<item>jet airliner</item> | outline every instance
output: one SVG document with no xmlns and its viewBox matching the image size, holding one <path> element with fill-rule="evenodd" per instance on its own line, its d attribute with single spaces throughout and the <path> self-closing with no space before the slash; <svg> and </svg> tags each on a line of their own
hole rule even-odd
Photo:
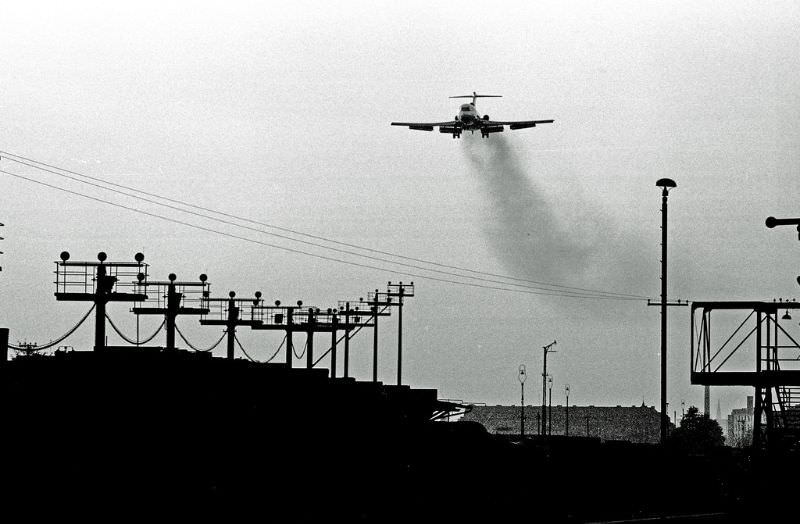
<svg viewBox="0 0 800 524">
<path fill-rule="evenodd" d="M 474 91 L 472 95 L 451 96 L 450 98 L 472 98 L 472 102 L 461 105 L 459 112 L 453 121 L 429 123 L 392 122 L 391 125 L 398 126 L 405 126 L 412 130 L 433 131 L 434 127 L 438 127 L 440 132 L 451 134 L 454 139 L 460 138 L 462 131 L 480 131 L 482 138 L 486 138 L 492 133 L 503 132 L 505 124 L 512 130 L 534 127 L 538 124 L 554 123 L 554 120 L 503 121 L 496 121 L 490 120 L 489 115 L 480 115 L 476 108 L 476 99 L 484 97 L 499 97 L 503 95 L 478 95 Z"/>
</svg>

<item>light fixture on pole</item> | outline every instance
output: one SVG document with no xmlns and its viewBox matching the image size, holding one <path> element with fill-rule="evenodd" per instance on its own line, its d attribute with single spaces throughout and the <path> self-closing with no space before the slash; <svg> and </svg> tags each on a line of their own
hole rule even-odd
<svg viewBox="0 0 800 524">
<path fill-rule="evenodd" d="M 518 371 L 518 379 L 520 383 L 521 387 L 521 397 L 520 420 L 520 435 L 521 439 L 524 439 L 524 384 L 527 378 L 526 368 L 524 364 L 520 364 Z"/>
</svg>

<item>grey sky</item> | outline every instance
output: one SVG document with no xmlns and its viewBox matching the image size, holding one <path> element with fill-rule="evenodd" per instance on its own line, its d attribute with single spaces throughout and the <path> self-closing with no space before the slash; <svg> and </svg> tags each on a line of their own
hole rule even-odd
<svg viewBox="0 0 800 524">
<path fill-rule="evenodd" d="M 733 300 L 796 297 L 797 240 L 793 230 L 766 230 L 765 216 L 797 216 L 800 155 L 800 9 L 795 2 L 458 2 L 359 2 L 247 2 L 15 3 L 4 8 L 0 70 L 0 149 L 143 190 L 327 238 L 450 265 L 569 285 L 657 297 L 659 290 L 659 178 L 669 176 L 679 184 L 670 198 L 670 293 L 673 298 Z M 412 385 L 438 388 L 442 397 L 497 403 L 518 402 L 517 365 L 525 362 L 532 377 L 541 372 L 541 346 L 557 338 L 559 351 L 547 362 L 559 393 L 569 381 L 573 403 L 658 405 L 658 312 L 641 301 L 625 302 L 538 296 L 467 287 L 325 261 L 145 217 L 1 175 L 0 222 L 4 222 L 0 311 L 14 342 L 23 338 L 44 342 L 68 329 L 87 309 L 82 305 L 56 303 L 52 294 L 53 260 L 66 248 L 77 259 L 91 259 L 102 249 L 114 260 L 126 260 L 143 250 L 155 277 L 208 275 L 214 294 L 264 292 L 265 298 L 329 305 L 397 280 L 416 280 L 417 294 L 405 310 L 405 377 Z M 498 119 L 555 118 L 555 124 L 494 136 L 515 160 L 511 182 L 522 203 L 541 203 L 550 226 L 539 234 L 565 233 L 530 243 L 528 226 L 541 226 L 538 214 L 505 213 L 486 175 L 504 176 L 496 162 L 481 170 L 469 158 L 491 159 L 486 142 L 390 127 L 392 120 L 447 120 L 455 114 L 458 102 L 446 97 L 476 91 L 504 97 L 478 100 L 478 110 Z M 670 404 L 702 404 L 702 390 L 688 385 L 688 310 L 670 310 Z M 41 173 L 36 178 L 109 200 L 268 242 L 351 260 L 357 259 L 189 217 Z M 382 330 L 381 379 L 394 380 L 395 319 Z M 281 338 L 244 332 L 241 338 L 259 359 L 269 356 Z M 369 336 L 354 340 L 356 375 L 368 379 Z M 217 339 L 218 332 L 185 320 L 182 330 L 200 343 Z M 723 410 L 745 404 L 743 389 L 722 395 Z M 113 307 L 110 314 L 131 331 L 133 323 L 125 306 Z M 69 343 L 89 347 L 92 331 L 86 326 Z M 22 174 L 34 172 L 3 159 L 0 168 Z M 526 267 L 527 248 L 539 258 Z"/>
</svg>

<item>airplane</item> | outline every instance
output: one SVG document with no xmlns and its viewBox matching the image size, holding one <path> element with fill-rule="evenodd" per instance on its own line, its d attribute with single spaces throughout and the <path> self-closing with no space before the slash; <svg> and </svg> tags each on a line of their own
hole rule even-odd
<svg viewBox="0 0 800 524">
<path fill-rule="evenodd" d="M 430 123 L 419 123 L 391 122 L 392 126 L 405 126 L 412 130 L 433 131 L 434 127 L 438 127 L 440 132 L 451 134 L 454 139 L 460 138 L 462 132 L 466 130 L 473 132 L 480 130 L 482 138 L 486 138 L 492 133 L 503 132 L 505 124 L 512 130 L 534 127 L 538 124 L 554 123 L 554 120 L 505 121 L 496 121 L 490 120 L 489 115 L 480 115 L 476 108 L 476 99 L 483 97 L 502 97 L 502 95 L 479 95 L 474 91 L 472 95 L 451 96 L 450 98 L 472 98 L 472 102 L 461 105 L 459 112 L 454 121 Z"/>
</svg>

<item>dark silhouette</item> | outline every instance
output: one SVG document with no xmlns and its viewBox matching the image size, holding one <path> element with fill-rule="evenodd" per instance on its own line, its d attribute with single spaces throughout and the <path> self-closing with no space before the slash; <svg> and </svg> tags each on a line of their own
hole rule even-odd
<svg viewBox="0 0 800 524">
<path fill-rule="evenodd" d="M 706 414 L 700 414 L 697 406 L 690 406 L 680 423 L 679 427 L 674 430 L 669 438 L 670 445 L 685 452 L 697 454 L 707 452 L 724 445 L 723 431 L 718 422 L 712 419 Z"/>
</svg>

